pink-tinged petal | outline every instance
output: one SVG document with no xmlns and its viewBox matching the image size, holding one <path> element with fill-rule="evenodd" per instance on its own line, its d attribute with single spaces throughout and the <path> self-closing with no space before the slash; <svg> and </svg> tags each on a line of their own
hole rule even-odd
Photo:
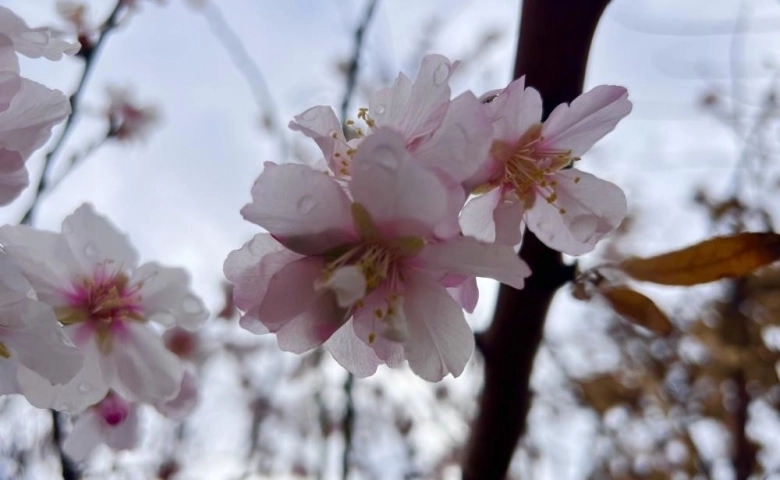
<svg viewBox="0 0 780 480">
<path fill-rule="evenodd" d="M 498 244 L 484 243 L 470 237 L 461 237 L 444 242 L 426 245 L 414 260 L 424 267 L 439 274 L 459 274 L 468 276 L 492 278 L 518 289 L 522 289 L 524 285 L 524 279 L 532 273 L 526 263 L 517 256 L 511 246 Z"/>
<path fill-rule="evenodd" d="M 305 257 L 298 260 L 288 263 L 271 277 L 262 302 L 259 307 L 258 316 L 261 322 L 272 331 L 276 331 L 286 322 L 301 314 L 313 304 L 320 295 L 328 293 L 315 290 L 315 283 L 321 278 L 325 263 L 322 259 L 315 257 Z"/>
<path fill-rule="evenodd" d="M 378 366 L 383 362 L 377 356 L 372 348 L 358 338 L 353 330 L 352 320 L 349 320 L 340 328 L 324 343 L 324 347 L 328 350 L 336 361 L 343 367 L 354 375 L 360 378 L 368 377 L 376 372 Z"/>
<path fill-rule="evenodd" d="M 97 264 L 102 264 L 110 276 L 116 272 L 134 268 L 137 262 L 137 254 L 130 244 L 128 237 L 119 231 L 105 217 L 97 214 L 91 204 L 83 204 L 73 213 L 64 219 L 62 226 L 62 233 L 82 271 L 83 275 L 89 277 L 93 275 Z"/>
<path fill-rule="evenodd" d="M 0 306 L 0 341 L 6 345 L 19 363 L 36 372 L 53 384 L 67 384 L 83 367 L 83 354 L 73 346 L 65 336 L 51 308 L 41 302 L 29 299 L 24 299 L 16 302 Z"/>
<path fill-rule="evenodd" d="M 493 120 L 493 139 L 512 145 L 533 126 L 541 122 L 543 108 L 541 96 L 538 91 L 532 88 L 525 88 L 524 77 L 510 83 L 508 87 L 498 95 L 494 101 L 484 105 L 489 115 Z"/>
<path fill-rule="evenodd" d="M 66 301 L 63 291 L 70 288 L 72 279 L 81 273 L 81 269 L 76 262 L 70 248 L 62 235 L 50 232 L 39 231 L 26 226 L 11 226 L 7 225 L 0 227 L 0 242 L 8 259 L 21 269 L 24 275 L 36 291 L 39 300 L 53 307 L 62 306 Z"/>
<path fill-rule="evenodd" d="M 355 201 L 364 206 L 380 230 L 396 236 L 428 236 L 436 226 L 445 221 L 448 213 L 449 194 L 443 183 L 434 173 L 418 164 L 407 153 L 403 138 L 394 132 L 383 129 L 367 137 L 354 157 L 352 178 L 349 187 Z"/>
<path fill-rule="evenodd" d="M 460 284 L 456 286 L 447 288 L 448 293 L 457 301 L 466 312 L 473 313 L 479 299 L 479 292 L 476 277 L 468 277 Z"/>
<path fill-rule="evenodd" d="M 386 287 L 380 287 L 364 299 L 364 304 L 362 308 L 356 309 L 352 322 L 353 332 L 361 342 L 370 347 L 380 360 L 392 367 L 398 366 L 404 359 L 404 351 L 402 342 L 388 339 L 385 335 L 389 327 L 384 319 L 388 309 L 392 293 Z M 377 316 L 378 311 L 383 319 Z"/>
<path fill-rule="evenodd" d="M 42 85 L 22 77 L 20 90 L 13 98 L 8 108 L 0 113 L 0 148 L 19 152 L 24 160 L 28 158 L 33 151 L 43 145 L 50 138 L 51 128 L 62 121 L 70 112 L 70 104 L 67 98 L 59 91 L 50 89 Z"/>
<path fill-rule="evenodd" d="M 347 151 L 351 148 L 344 135 L 341 124 L 332 108 L 325 106 L 316 106 L 295 117 L 293 121 L 289 123 L 289 129 L 301 132 L 308 137 L 313 139 L 320 148 L 332 171 L 339 172 L 342 167 L 341 160 L 348 161 L 349 157 Z"/>
<path fill-rule="evenodd" d="M 346 322 L 348 315 L 346 310 L 338 306 L 334 295 L 328 292 L 322 292 L 306 310 L 283 324 L 275 332 L 280 350 L 296 353 L 303 353 L 323 344 Z"/>
<path fill-rule="evenodd" d="M 133 322 L 124 322 L 125 331 L 113 339 L 111 350 L 106 359 L 106 363 L 112 363 L 116 369 L 116 376 L 111 383 L 112 388 L 128 400 L 149 403 L 172 399 L 178 394 L 183 374 L 183 366 L 178 357 L 166 349 L 160 336 L 147 326 Z"/>
<path fill-rule="evenodd" d="M 461 234 L 461 229 L 459 221 L 459 215 L 463 208 L 467 196 L 460 183 L 449 177 L 442 174 L 438 176 L 447 193 L 447 212 L 444 217 L 444 220 L 434 227 L 434 234 L 437 238 L 444 239 L 455 237 Z"/>
<path fill-rule="evenodd" d="M 237 307 L 246 312 L 260 304 L 267 290 L 271 277 L 287 264 L 304 257 L 287 249 L 269 234 L 258 234 L 240 249 L 231 252 L 224 263 L 223 271 L 227 279 L 234 285 L 233 292 L 233 299 Z"/>
<path fill-rule="evenodd" d="M 622 87 L 603 85 L 594 88 L 576 98 L 570 105 L 562 104 L 555 108 L 543 125 L 542 134 L 543 140 L 539 145 L 539 149 L 571 150 L 574 157 L 578 157 L 591 148 L 594 144 L 608 133 L 612 131 L 620 120 L 630 113 L 632 105 L 628 98 L 628 91 Z"/>
<path fill-rule="evenodd" d="M 29 185 L 29 176 L 25 166 L 24 161 L 20 153 L 15 151 L 0 148 L 0 206 L 8 205 L 19 196 L 24 189 Z"/>
<path fill-rule="evenodd" d="M 59 60 L 64 55 L 73 55 L 79 51 L 80 47 L 79 43 L 64 40 L 61 34 L 48 28 L 31 28 L 8 8 L 0 6 L 0 30 L 12 40 L 16 51 L 30 58 L 44 57 L 50 60 Z"/>
<path fill-rule="evenodd" d="M 543 242 L 551 248 L 570 255 L 579 255 L 592 251 L 597 242 L 617 228 L 627 213 L 627 202 L 623 191 L 616 185 L 575 169 L 559 171 L 555 176 L 558 183 L 556 188 L 557 198 L 554 206 L 539 198 L 527 212 L 526 219 L 529 229 Z M 565 209 L 566 213 L 560 214 L 559 208 Z"/>
<path fill-rule="evenodd" d="M 169 327 L 175 324 L 189 330 L 194 330 L 202 326 L 208 318 L 209 313 L 200 299 L 192 293 L 189 287 L 189 275 L 185 270 L 178 268 L 167 268 L 155 263 L 147 263 L 135 270 L 130 280 L 130 285 L 139 285 L 140 304 L 144 314 L 148 319 Z"/>
<path fill-rule="evenodd" d="M 198 378 L 193 372 L 187 369 L 184 374 L 178 395 L 174 399 L 164 402 L 156 403 L 154 406 L 160 413 L 173 420 L 180 421 L 187 417 L 194 409 L 197 405 L 199 400 L 199 393 L 198 389 L 199 385 Z"/>
<path fill-rule="evenodd" d="M 501 201 L 501 189 L 497 187 L 482 195 L 474 197 L 466 203 L 460 216 L 459 222 L 464 235 L 470 236 L 486 242 L 492 242 L 496 240 L 496 226 L 493 213 Z"/>
<path fill-rule="evenodd" d="M 95 411 L 89 410 L 80 415 L 63 443 L 63 450 L 73 460 L 79 462 L 86 460 L 89 456 L 97 447 L 103 443 L 103 431 L 104 423 L 102 419 Z"/>
<path fill-rule="evenodd" d="M 116 426 L 105 428 L 104 433 L 105 444 L 114 450 L 130 450 L 137 447 L 140 439 L 139 432 L 140 423 L 136 405 L 131 405 L 130 410 L 124 420 Z"/>
<path fill-rule="evenodd" d="M 47 380 L 35 372 L 20 365 L 18 373 L 18 379 L 21 391 L 29 402 L 37 408 L 50 408 L 71 413 L 77 413 L 101 400 L 108 393 L 109 387 L 104 377 L 103 366 L 104 361 L 97 349 L 95 342 L 90 342 L 80 349 L 84 358 L 82 369 L 66 385 L 53 385 Z"/>
<path fill-rule="evenodd" d="M 350 243 L 356 239 L 350 212 L 350 201 L 338 183 L 324 173 L 316 171 L 305 165 L 288 164 L 279 166 L 267 161 L 264 170 L 252 188 L 253 201 L 241 210 L 244 218 L 263 227 L 288 248 L 304 255 L 319 254 L 335 247 Z"/>
<path fill-rule="evenodd" d="M 504 201 L 497 206 L 493 213 L 493 218 L 495 222 L 495 243 L 504 245 L 517 246 L 521 242 L 523 234 L 522 220 L 525 212 L 520 203 Z"/>
<path fill-rule="evenodd" d="M 0 32 L 0 78 L 3 78 L 0 82 L 2 93 L 0 96 L 0 112 L 7 108 L 13 95 L 18 91 L 21 85 L 21 81 L 18 74 L 20 70 L 18 58 L 13 47 L 13 42 L 11 38 Z"/>
<path fill-rule="evenodd" d="M 404 346 L 406 357 L 412 370 L 423 379 L 434 382 L 440 380 L 449 373 L 456 377 L 462 373 L 474 350 L 474 336 L 459 305 L 449 295 L 441 284 L 430 275 L 420 272 L 409 272 L 405 279 L 404 308 L 408 321 L 410 336 Z"/>
<path fill-rule="evenodd" d="M 428 55 L 423 58 L 417 77 L 410 87 L 406 78 L 401 74 L 392 88 L 378 92 L 370 99 L 369 112 L 377 126 L 391 128 L 399 133 L 410 143 L 431 133 L 440 125 L 450 97 L 449 79 L 459 62 L 453 63 L 441 55 Z"/>
<path fill-rule="evenodd" d="M 483 107 L 471 92 L 467 92 L 451 101 L 440 127 L 414 149 L 413 156 L 423 165 L 447 175 L 459 183 L 463 183 L 482 169 L 487 161 L 491 141 L 492 125 Z"/>
</svg>

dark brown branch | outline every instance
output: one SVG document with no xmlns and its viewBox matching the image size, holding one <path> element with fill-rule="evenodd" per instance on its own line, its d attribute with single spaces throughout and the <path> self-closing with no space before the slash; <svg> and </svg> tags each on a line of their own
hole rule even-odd
<svg viewBox="0 0 780 480">
<path fill-rule="evenodd" d="M 502 284 L 492 325 L 477 340 L 485 361 L 485 386 L 480 400 L 479 411 L 473 425 L 463 465 L 463 478 L 469 480 L 499 480 L 504 478 L 520 437 L 524 434 L 527 414 L 531 403 L 530 378 L 534 359 L 541 340 L 548 308 L 557 289 L 573 278 L 573 267 L 564 265 L 560 254 L 546 247 L 531 232 L 526 232 L 520 254 L 534 272 L 521 292 Z M 597 24 L 609 0 L 524 0 L 514 77 L 526 76 L 526 84 L 539 90 L 544 100 L 545 116 L 557 105 L 574 100 L 582 91 L 591 40 Z"/>
</svg>

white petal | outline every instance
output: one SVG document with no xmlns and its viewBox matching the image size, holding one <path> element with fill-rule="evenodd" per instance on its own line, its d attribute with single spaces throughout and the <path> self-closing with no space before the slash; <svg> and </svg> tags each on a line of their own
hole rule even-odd
<svg viewBox="0 0 780 480">
<path fill-rule="evenodd" d="M 324 343 L 324 347 L 328 350 L 336 361 L 351 373 L 360 378 L 367 377 L 374 374 L 381 363 L 383 363 L 377 356 L 372 348 L 358 338 L 353 330 L 352 320 L 350 320 L 339 329 Z"/>
<path fill-rule="evenodd" d="M 130 285 L 140 284 L 141 305 L 144 313 L 150 321 L 154 321 L 168 327 L 174 324 L 178 325 L 189 330 L 193 330 L 202 326 L 208 318 L 209 313 L 199 298 L 193 294 L 189 287 L 189 275 L 185 270 L 177 268 L 167 268 L 155 263 L 147 263 L 138 268 L 133 274 L 130 280 Z"/>
<path fill-rule="evenodd" d="M 577 157 L 583 154 L 605 135 L 613 130 L 619 121 L 631 112 L 632 107 L 626 88 L 614 86 L 601 85 L 577 97 L 570 105 L 562 104 L 556 107 L 545 122 L 542 131 L 543 141 L 540 146 L 566 150 L 572 150 L 572 155 Z"/>
<path fill-rule="evenodd" d="M 351 265 L 337 269 L 325 282 L 320 282 L 315 286 L 318 288 L 326 288 L 334 292 L 339 305 L 344 308 L 350 307 L 356 302 L 365 296 L 367 286 L 364 274 L 355 266 Z"/>
<path fill-rule="evenodd" d="M 65 218 L 62 225 L 62 234 L 70 247 L 74 257 L 82 269 L 84 275 L 93 276 L 96 264 L 102 264 L 108 269 L 107 273 L 112 274 L 118 271 L 135 268 L 137 261 L 137 254 L 130 244 L 128 237 L 119 231 L 105 217 L 97 214 L 91 204 L 83 204 L 72 214 Z"/>
<path fill-rule="evenodd" d="M 66 454 L 75 461 L 80 462 L 85 460 L 98 445 L 102 444 L 104 440 L 103 433 L 104 422 L 93 410 L 89 410 L 80 415 L 63 443 L 63 449 Z"/>
<path fill-rule="evenodd" d="M 165 348 L 160 336 L 156 334 L 147 326 L 126 321 L 124 335 L 115 337 L 106 361 L 115 364 L 116 376 L 110 386 L 128 400 L 149 403 L 172 399 L 178 394 L 183 374 L 183 367 L 179 358 Z"/>
<path fill-rule="evenodd" d="M 557 198 L 554 206 L 539 198 L 527 212 L 526 217 L 529 229 L 544 243 L 554 249 L 570 255 L 579 255 L 592 251 L 597 242 L 617 228 L 627 212 L 626 198 L 622 190 L 616 185 L 575 169 L 558 172 L 555 177 L 558 183 L 556 188 Z M 564 208 L 567 213 L 561 214 L 558 208 Z"/>
</svg>

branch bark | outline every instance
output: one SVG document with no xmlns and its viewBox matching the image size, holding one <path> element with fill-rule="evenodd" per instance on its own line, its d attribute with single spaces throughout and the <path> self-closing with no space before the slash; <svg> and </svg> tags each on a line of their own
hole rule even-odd
<svg viewBox="0 0 780 480">
<path fill-rule="evenodd" d="M 463 479 L 468 480 L 504 479 L 518 441 L 525 431 L 526 419 L 531 403 L 530 378 L 534 359 L 542 337 L 546 315 L 555 291 L 573 278 L 574 268 L 563 264 L 561 255 L 545 246 L 531 232 L 526 232 L 520 254 L 533 271 L 524 289 L 519 291 L 505 285 L 501 286 L 492 325 L 476 339 L 485 361 L 485 385 L 481 396 L 478 415 L 473 424 L 463 465 Z M 610 0 L 523 0 L 514 78 L 526 75 L 526 84 L 539 90 L 544 101 L 545 117 L 557 104 L 573 101 L 582 91 L 590 46 L 597 23 Z"/>
</svg>

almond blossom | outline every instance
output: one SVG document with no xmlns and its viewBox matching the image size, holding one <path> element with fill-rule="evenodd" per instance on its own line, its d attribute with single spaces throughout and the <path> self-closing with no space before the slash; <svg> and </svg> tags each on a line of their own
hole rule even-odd
<svg viewBox="0 0 780 480">
<path fill-rule="evenodd" d="M 64 384 L 71 380 L 81 368 L 83 363 L 82 354 L 67 339 L 58 324 L 53 310 L 48 305 L 36 300 L 33 288 L 17 268 L 4 256 L 0 256 L 0 394 L 25 393 L 17 380 L 19 365 L 36 373 L 52 384 Z"/>
<path fill-rule="evenodd" d="M 440 178 L 408 153 L 406 138 L 391 129 L 379 129 L 364 140 L 352 160 L 346 191 L 336 179 L 303 165 L 276 165 L 269 162 L 253 187 L 253 201 L 241 210 L 245 218 L 267 229 L 270 234 L 260 234 L 241 249 L 231 253 L 225 264 L 225 275 L 235 285 L 234 296 L 237 307 L 245 312 L 240 324 L 254 333 L 275 332 L 280 348 L 300 354 L 323 343 L 343 366 L 359 376 L 372 375 L 380 362 L 396 367 L 406 358 L 415 374 L 434 382 L 450 373 L 456 376 L 462 372 L 474 349 L 474 339 L 460 306 L 444 289 L 455 278 L 489 276 L 520 289 L 530 271 L 509 246 L 482 243 L 468 237 L 437 238 L 434 230 L 451 215 L 447 187 Z"/>
<path fill-rule="evenodd" d="M 546 121 L 542 123 L 542 99 L 534 88 L 525 88 L 523 78 L 512 83 L 484 106 L 493 120 L 493 141 L 490 151 L 490 163 L 468 182 L 480 195 L 467 203 L 460 219 L 464 233 L 486 240 L 517 245 L 520 241 L 520 223 L 525 221 L 529 229 L 543 242 L 552 248 L 571 255 L 578 255 L 591 251 L 599 240 L 617 228 L 627 212 L 626 196 L 616 185 L 571 167 L 597 141 L 614 129 L 617 123 L 631 111 L 625 88 L 613 86 L 599 86 L 580 96 L 569 105 L 561 104 L 553 110 Z"/>
<path fill-rule="evenodd" d="M 201 301 L 189 291 L 187 274 L 183 270 L 163 267 L 155 263 L 138 264 L 137 255 L 123 235 L 103 217 L 96 214 L 90 205 L 83 205 L 64 220 L 61 233 L 46 232 L 23 226 L 0 226 L 0 242 L 8 258 L 20 268 L 41 301 L 52 307 L 70 339 L 84 354 L 84 368 L 64 386 L 51 386 L 34 372 L 20 369 L 19 379 L 32 405 L 70 411 L 78 411 L 104 397 L 110 388 L 128 400 L 150 403 L 172 399 L 179 392 L 184 368 L 178 357 L 166 349 L 154 324 L 166 327 L 177 325 L 194 330 L 204 322 L 208 314 Z"/>
<path fill-rule="evenodd" d="M 26 23 L 7 8 L 0 6 L 0 205 L 6 205 L 15 199 L 28 184 L 28 176 L 25 166 L 26 159 L 49 138 L 52 127 L 62 121 L 70 112 L 70 104 L 63 94 L 20 76 L 17 53 L 33 58 L 44 57 L 51 60 L 58 60 L 65 54 L 74 54 L 79 50 L 79 44 L 65 41 L 56 33 L 46 28 L 29 28 Z"/>
<path fill-rule="evenodd" d="M 478 100 L 470 91 L 450 100 L 451 91 L 448 82 L 458 64 L 440 55 L 428 55 L 423 58 L 417 78 L 413 81 L 401 72 L 391 87 L 381 89 L 371 96 L 368 108 L 360 108 L 358 116 L 365 124 L 365 130 L 350 119 L 345 123 L 354 138 L 347 138 L 335 113 L 330 107 L 316 106 L 295 117 L 289 126 L 315 140 L 322 151 L 331 172 L 338 178 L 348 179 L 351 173 L 353 159 L 365 138 L 379 129 L 390 129 L 402 136 L 408 152 L 422 165 L 436 173 L 447 188 L 449 209 L 454 215 L 447 218 L 456 218 L 465 201 L 465 190 L 460 186 L 483 166 L 490 144 L 491 124 Z M 456 221 L 436 226 L 436 236 L 451 237 L 461 233 Z"/>
</svg>

